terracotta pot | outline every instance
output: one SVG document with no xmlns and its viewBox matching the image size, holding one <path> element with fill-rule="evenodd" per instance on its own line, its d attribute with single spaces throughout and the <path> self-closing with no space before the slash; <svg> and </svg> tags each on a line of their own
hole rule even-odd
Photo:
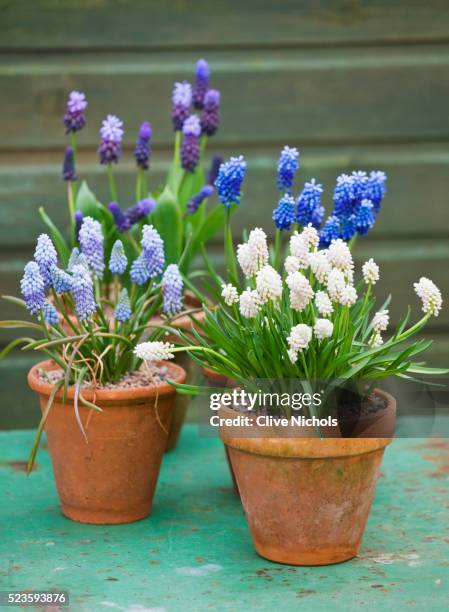
<svg viewBox="0 0 449 612">
<path fill-rule="evenodd" d="M 182 394 L 177 394 L 175 400 L 173 416 L 168 439 L 166 451 L 171 451 L 176 447 L 187 412 L 190 402 L 190 396 Z M 178 353 L 175 358 L 175 362 L 185 369 L 187 374 L 186 384 L 194 384 L 198 370 L 195 363 L 184 353 Z M 186 332 L 192 329 L 195 325 L 189 315 L 183 315 L 173 319 L 171 326 Z M 192 294 L 187 291 L 184 302 L 187 309 L 201 308 L 201 302 Z M 205 315 L 203 311 L 200 311 L 191 315 L 196 322 L 202 322 Z M 163 318 L 157 315 L 150 320 L 150 324 L 156 324 L 163 323 Z M 166 341 L 177 341 L 176 337 L 167 336 Z"/>
<path fill-rule="evenodd" d="M 357 556 L 372 502 L 385 447 L 390 443 L 391 438 L 340 438 L 284 437 L 280 438 L 248 437 L 232 437 L 232 428 L 220 427 L 220 435 L 227 447 L 256 550 L 263 557 L 272 561 L 294 565 L 324 565 L 345 561 Z M 387 410 L 395 412 L 396 405 L 393 397 L 379 391 L 387 402 Z M 219 414 L 226 417 L 237 415 L 233 410 L 222 408 Z"/>
<path fill-rule="evenodd" d="M 45 426 L 55 479 L 63 514 L 73 520 L 85 523 L 106 524 L 126 523 L 145 518 L 150 513 L 161 462 L 167 439 L 176 391 L 167 382 L 155 387 L 147 387 L 97 390 L 94 398 L 92 390 L 84 389 L 83 396 L 103 409 L 102 414 L 79 404 L 79 414 L 87 435 L 86 441 L 77 423 L 74 412 L 74 388 L 68 390 L 66 404 L 62 400 L 62 391 L 57 392 Z M 28 382 L 31 388 L 39 394 L 41 407 L 44 412 L 53 386 L 40 380 L 38 369 L 49 371 L 58 367 L 53 361 L 44 361 L 33 367 L 28 374 Z M 168 370 L 169 377 L 178 382 L 185 382 L 185 372 L 180 366 L 166 362 L 161 362 Z"/>
</svg>

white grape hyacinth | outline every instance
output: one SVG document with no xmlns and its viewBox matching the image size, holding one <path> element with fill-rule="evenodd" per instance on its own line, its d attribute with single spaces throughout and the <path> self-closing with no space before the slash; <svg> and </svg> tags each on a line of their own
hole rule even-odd
<svg viewBox="0 0 449 612">
<path fill-rule="evenodd" d="M 328 293 L 332 301 L 337 302 L 339 301 L 339 297 L 345 286 L 345 278 L 343 272 L 336 268 L 332 268 L 328 275 L 327 284 Z"/>
<path fill-rule="evenodd" d="M 255 252 L 248 243 L 244 243 L 237 246 L 237 259 L 243 273 L 246 278 L 250 278 L 254 276 L 257 272 L 259 268 L 258 263 L 258 259 Z"/>
<path fill-rule="evenodd" d="M 174 345 L 166 342 L 158 341 L 148 341 L 137 344 L 134 350 L 134 354 L 139 358 L 143 360 L 152 362 L 173 359 L 175 355 L 171 352 L 175 347 Z"/>
<path fill-rule="evenodd" d="M 239 301 L 239 295 L 237 290 L 235 286 L 231 284 L 222 284 L 222 290 L 221 295 L 226 305 L 230 306 L 234 304 Z"/>
<path fill-rule="evenodd" d="M 350 250 L 346 243 L 341 239 L 337 239 L 332 241 L 327 250 L 327 256 L 330 263 L 333 267 L 344 272 L 346 276 L 352 276 L 352 273 L 354 266 L 352 255 Z"/>
<path fill-rule="evenodd" d="M 310 250 L 308 242 L 303 239 L 301 234 L 295 232 L 291 237 L 289 242 L 290 254 L 298 260 L 299 269 L 305 269 L 309 267 L 309 262 Z"/>
<path fill-rule="evenodd" d="M 307 243 L 308 247 L 312 250 L 316 250 L 318 246 L 319 242 L 319 235 L 317 230 L 313 227 L 310 222 L 303 230 L 301 234 L 302 239 Z"/>
<path fill-rule="evenodd" d="M 362 267 L 362 271 L 364 280 L 366 284 L 374 285 L 379 279 L 379 267 L 371 257 L 370 259 L 365 262 Z"/>
<path fill-rule="evenodd" d="M 322 250 L 320 251 L 316 251 L 310 254 L 309 259 L 309 263 L 312 271 L 315 276 L 320 283 L 326 283 L 328 275 L 332 268 L 330 263 L 327 257 L 327 250 Z"/>
<path fill-rule="evenodd" d="M 358 298 L 356 290 L 354 286 L 349 284 L 346 284 L 340 293 L 339 299 L 338 301 L 341 305 L 346 306 L 351 306 L 355 304 Z"/>
<path fill-rule="evenodd" d="M 300 312 L 304 310 L 314 296 L 314 292 L 308 279 L 304 275 L 299 272 L 295 272 L 288 275 L 286 279 L 286 282 L 290 290 L 290 304 L 293 309 Z"/>
<path fill-rule="evenodd" d="M 267 242 L 267 238 L 266 234 L 263 229 L 259 228 L 255 228 L 250 232 L 248 240 L 248 244 L 255 254 L 257 262 L 258 270 L 262 267 L 268 263 L 269 257 L 269 252 Z"/>
<path fill-rule="evenodd" d="M 252 318 L 257 316 L 259 309 L 261 303 L 259 294 L 256 290 L 252 290 L 248 287 L 240 296 L 239 305 L 239 309 L 241 314 L 246 318 Z"/>
<path fill-rule="evenodd" d="M 372 323 L 372 329 L 376 332 L 386 331 L 388 327 L 389 323 L 389 310 L 382 310 L 377 312 L 376 312 L 373 318 Z"/>
<path fill-rule="evenodd" d="M 298 258 L 292 255 L 290 255 L 286 258 L 284 266 L 287 273 L 288 274 L 290 274 L 299 270 L 300 268 L 300 262 Z"/>
<path fill-rule="evenodd" d="M 332 303 L 328 295 L 325 291 L 317 291 L 315 295 L 315 305 L 318 311 L 321 315 L 326 317 L 331 315 L 333 311 Z"/>
<path fill-rule="evenodd" d="M 418 283 L 414 283 L 414 290 L 422 302 L 422 309 L 424 313 L 435 316 L 438 316 L 442 306 L 442 298 L 441 293 L 437 286 L 429 279 L 425 277 L 421 277 Z"/>
<path fill-rule="evenodd" d="M 307 348 L 312 338 L 312 328 L 305 324 L 299 324 L 291 328 L 290 333 L 287 339 L 290 349 L 297 352 L 301 351 Z"/>
<path fill-rule="evenodd" d="M 298 358 L 298 352 L 292 349 L 288 349 L 287 353 L 288 353 L 289 358 L 292 363 L 296 363 L 296 362 Z"/>
<path fill-rule="evenodd" d="M 256 278 L 256 286 L 258 294 L 259 294 L 261 303 L 265 303 L 269 300 L 277 300 L 282 294 L 282 278 L 274 268 L 270 265 L 266 265 L 258 271 Z"/>
<path fill-rule="evenodd" d="M 383 342 L 382 336 L 380 332 L 376 331 L 372 334 L 369 343 L 371 347 L 376 348 L 382 346 Z"/>
<path fill-rule="evenodd" d="M 326 319 L 317 319 L 314 326 L 313 330 L 316 336 L 319 341 L 323 340 L 332 336 L 333 330 L 333 324 L 330 320 Z"/>
</svg>

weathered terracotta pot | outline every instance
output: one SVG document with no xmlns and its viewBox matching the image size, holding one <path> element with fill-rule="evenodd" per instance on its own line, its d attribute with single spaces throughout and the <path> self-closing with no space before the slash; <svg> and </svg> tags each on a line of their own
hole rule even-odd
<svg viewBox="0 0 449 612">
<path fill-rule="evenodd" d="M 95 396 L 91 390 L 83 388 L 83 396 L 103 409 L 102 413 L 86 408 L 83 404 L 79 403 L 79 414 L 87 435 L 86 441 L 77 423 L 74 412 L 74 388 L 68 390 L 66 404 L 62 400 L 62 391 L 57 392 L 45 426 L 55 479 L 63 514 L 73 520 L 85 523 L 106 524 L 126 523 L 145 518 L 150 513 L 161 462 L 166 445 L 176 390 L 166 382 L 156 387 L 147 387 L 97 390 Z M 53 385 L 41 381 L 38 372 L 39 368 L 49 371 L 58 367 L 53 361 L 44 361 L 33 367 L 28 374 L 28 382 L 31 388 L 39 394 L 42 412 L 46 407 Z M 168 370 L 169 377 L 180 383 L 185 382 L 185 372 L 180 366 L 166 362 L 161 362 Z"/>
<path fill-rule="evenodd" d="M 176 447 L 187 412 L 190 402 L 190 396 L 183 394 L 177 394 L 175 400 L 173 415 L 172 421 L 168 438 L 166 452 L 171 451 Z M 186 384 L 193 384 L 198 370 L 195 363 L 184 353 L 178 353 L 175 358 L 175 362 L 185 369 L 187 374 L 186 380 Z M 188 314 L 173 318 L 171 326 L 187 332 L 196 326 Z M 201 308 L 201 302 L 192 294 L 187 291 L 184 301 L 186 309 L 190 309 Z M 205 314 L 202 310 L 191 314 L 192 318 L 197 322 L 203 322 Z M 149 325 L 155 325 L 164 323 L 163 318 L 156 314 L 150 321 Z M 166 341 L 176 341 L 178 338 L 167 336 Z"/>
<path fill-rule="evenodd" d="M 277 438 L 251 437 L 233 437 L 233 429 L 225 426 L 220 428 L 220 435 L 227 447 L 256 550 L 263 557 L 272 561 L 295 565 L 322 565 L 342 562 L 355 557 L 359 550 L 372 501 L 385 447 L 391 442 L 391 438 L 347 438 L 281 437 Z M 388 394 L 378 391 L 388 403 L 387 410 L 395 412 L 395 399 Z M 222 408 L 218 414 L 228 417 L 237 415 L 232 409 Z"/>
</svg>

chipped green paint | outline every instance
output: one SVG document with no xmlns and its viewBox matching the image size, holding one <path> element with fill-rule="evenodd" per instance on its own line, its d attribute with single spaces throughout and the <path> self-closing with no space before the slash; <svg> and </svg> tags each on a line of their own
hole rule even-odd
<svg viewBox="0 0 449 612">
<path fill-rule="evenodd" d="M 185 429 L 178 449 L 165 457 L 152 515 L 149 519 L 126 526 L 88 526 L 71 522 L 60 515 L 47 451 L 43 448 L 38 457 L 38 467 L 28 480 L 20 467 L 31 444 L 32 432 L 0 432 L 0 470 L 3 492 L 0 516 L 3 534 L 0 543 L 2 589 L 39 589 L 56 588 L 69 590 L 73 611 L 123 610 L 156 608 L 170 612 L 189 611 L 273 610 L 280 606 L 286 611 L 302 609 L 315 611 L 369 609 L 392 609 L 441 610 L 446 608 L 449 594 L 449 547 L 448 502 L 449 441 L 411 439 L 395 441 L 386 453 L 383 469 L 359 558 L 341 565 L 312 568 L 299 568 L 271 563 L 255 555 L 239 500 L 233 494 L 221 444 L 215 439 L 198 438 L 197 427 L 189 424 Z"/>
</svg>

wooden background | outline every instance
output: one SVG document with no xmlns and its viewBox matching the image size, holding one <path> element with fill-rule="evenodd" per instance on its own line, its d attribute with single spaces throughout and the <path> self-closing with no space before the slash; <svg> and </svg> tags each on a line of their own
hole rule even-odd
<svg viewBox="0 0 449 612">
<path fill-rule="evenodd" d="M 148 118 L 154 127 L 153 185 L 160 182 L 171 154 L 170 96 L 173 81 L 191 77 L 196 58 L 207 57 L 213 72 L 213 85 L 222 91 L 222 126 L 208 151 L 227 155 L 245 153 L 249 166 L 244 202 L 236 218 L 235 231 L 258 224 L 272 229 L 271 212 L 276 202 L 275 167 L 280 148 L 285 144 L 301 148 L 301 183 L 315 175 L 325 185 L 328 210 L 336 174 L 354 169 L 383 169 L 389 174 L 388 193 L 378 225 L 370 237 L 358 243 L 358 257 L 373 256 L 382 267 L 381 295 L 394 291 L 394 318 L 409 304 L 417 304 L 411 284 L 423 274 L 435 280 L 449 300 L 449 169 L 449 3 L 445 0 L 371 0 L 284 0 L 268 2 L 222 0 L 153 0 L 0 0 L 0 291 L 17 294 L 19 277 L 41 227 L 36 209 L 41 205 L 62 225 L 66 217 L 66 199 L 59 169 L 66 140 L 61 121 L 68 92 L 75 88 L 86 92 L 89 101 L 88 125 L 82 134 L 79 174 L 88 179 L 100 196 L 107 198 L 104 171 L 96 161 L 99 122 L 108 113 L 115 113 L 125 121 L 125 154 L 118 168 L 122 204 L 133 204 L 133 145 L 139 124 Z M 0 427 L 34 426 L 37 418 L 36 401 L 25 387 L 25 373 L 35 357 L 19 352 L 0 362 Z M 446 305 L 439 318 L 432 320 L 428 333 L 437 340 L 429 356 L 430 363 L 447 365 L 449 345 L 449 311 Z M 1 303 L 1 319 L 18 313 Z M 4 344 L 11 335 L 2 331 L 0 342 Z"/>
</svg>

